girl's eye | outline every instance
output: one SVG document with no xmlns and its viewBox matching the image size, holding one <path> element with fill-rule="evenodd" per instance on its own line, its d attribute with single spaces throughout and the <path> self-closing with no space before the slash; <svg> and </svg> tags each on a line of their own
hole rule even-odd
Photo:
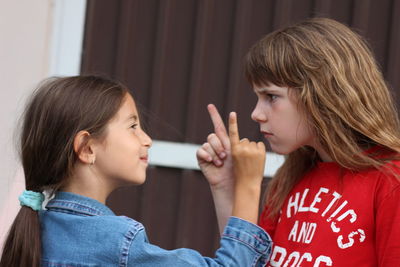
<svg viewBox="0 0 400 267">
<path fill-rule="evenodd" d="M 139 124 L 134 124 L 130 127 L 133 129 L 137 129 L 138 125 Z"/>
<path fill-rule="evenodd" d="M 278 96 L 273 94 L 267 94 L 268 99 L 271 101 L 275 101 L 276 100 Z"/>
</svg>

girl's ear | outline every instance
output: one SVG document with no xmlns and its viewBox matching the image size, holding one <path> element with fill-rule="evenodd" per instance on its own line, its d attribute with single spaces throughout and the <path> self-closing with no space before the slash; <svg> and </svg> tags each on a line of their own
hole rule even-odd
<svg viewBox="0 0 400 267">
<path fill-rule="evenodd" d="M 94 163 L 95 157 L 94 151 L 93 151 L 92 147 L 93 143 L 90 135 L 89 132 L 85 131 L 79 131 L 76 135 L 74 139 L 73 148 L 74 146 L 74 151 L 80 161 L 85 164 L 90 164 Z"/>
</svg>

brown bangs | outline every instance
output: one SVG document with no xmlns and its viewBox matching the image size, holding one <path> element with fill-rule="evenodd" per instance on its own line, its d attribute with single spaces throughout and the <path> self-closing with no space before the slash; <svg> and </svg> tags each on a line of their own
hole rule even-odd
<svg viewBox="0 0 400 267">
<path fill-rule="evenodd" d="M 246 78 L 250 84 L 258 86 L 267 85 L 271 83 L 275 85 L 283 87 L 298 88 L 302 86 L 303 75 L 299 75 L 299 70 L 294 66 L 298 66 L 298 60 L 288 37 L 283 31 L 277 31 L 268 35 L 257 43 L 250 49 L 245 58 L 244 69 Z"/>
</svg>

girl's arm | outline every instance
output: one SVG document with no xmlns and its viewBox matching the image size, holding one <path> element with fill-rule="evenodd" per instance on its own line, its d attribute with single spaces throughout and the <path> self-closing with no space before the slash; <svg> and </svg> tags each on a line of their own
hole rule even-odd
<svg viewBox="0 0 400 267">
<path fill-rule="evenodd" d="M 228 221 L 220 241 L 220 247 L 215 253 L 215 257 L 205 257 L 195 250 L 184 248 L 170 250 L 166 250 L 149 243 L 144 228 L 139 223 L 134 224 L 127 234 L 121 248 L 122 253 L 119 258 L 119 262 L 128 266 L 155 267 L 175 266 L 173 267 L 218 267 L 247 266 L 260 267 L 265 266 L 271 253 L 272 242 L 267 233 L 259 227 L 249 222 L 232 216 Z"/>
<path fill-rule="evenodd" d="M 203 173 L 210 185 L 210 187 L 214 201 L 220 233 L 222 234 L 229 217 L 232 213 L 234 197 L 234 184 L 232 160 L 230 140 L 224 123 L 215 106 L 211 104 L 207 107 L 214 126 L 214 132 L 208 136 L 207 140 L 197 152 L 197 157 L 199 165 Z"/>
<path fill-rule="evenodd" d="M 386 194 L 378 198 L 376 212 L 376 223 L 375 227 L 376 235 L 376 249 L 378 260 L 378 265 L 380 266 L 391 267 L 400 266 L 400 226 L 399 228 L 400 220 L 400 183 L 396 177 L 394 182 L 397 186 L 388 191 Z M 390 178 L 384 177 L 386 179 Z"/>
<path fill-rule="evenodd" d="M 229 136 L 220 115 L 214 105 L 209 105 L 208 110 L 214 126 L 215 133 L 209 135 L 205 144 L 198 150 L 197 155 L 198 161 L 201 168 L 210 185 L 215 205 L 220 232 L 222 232 L 230 215 L 235 215 L 238 211 L 243 210 L 249 211 L 249 207 L 242 209 L 242 203 L 258 203 L 259 199 L 261 183 L 263 173 L 265 156 L 265 148 L 263 143 L 238 142 L 238 134 L 236 118 L 236 114 L 233 114 L 234 118 L 230 118 L 230 128 L 232 131 Z M 235 188 L 233 160 L 235 161 L 236 185 L 240 185 Z M 248 190 L 253 191 L 251 195 L 246 194 Z M 235 211 L 233 211 L 235 199 L 241 202 L 235 202 Z M 235 142 L 235 150 L 233 150 L 233 142 Z M 236 159 L 231 159 L 233 155 Z M 256 209 L 258 212 L 258 204 Z M 231 154 L 235 151 L 234 155 Z M 254 221 L 254 218 L 250 220 Z"/>
<path fill-rule="evenodd" d="M 233 171 L 235 179 L 235 196 L 232 215 L 239 217 L 255 224 L 258 222 L 258 209 L 260 198 L 265 161 L 266 152 L 264 143 L 260 142 L 250 142 L 247 138 L 240 140 L 239 137 L 237 122 L 236 113 L 232 112 L 229 118 L 229 134 L 231 145 L 233 164 Z"/>
</svg>

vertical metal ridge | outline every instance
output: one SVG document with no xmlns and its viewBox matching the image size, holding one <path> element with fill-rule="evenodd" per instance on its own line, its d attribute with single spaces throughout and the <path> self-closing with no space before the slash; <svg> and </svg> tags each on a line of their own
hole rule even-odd
<svg viewBox="0 0 400 267">
<path fill-rule="evenodd" d="M 329 0 L 316 0 L 315 2 L 315 6 L 316 14 L 315 14 L 317 17 L 322 16 L 328 16 L 326 15 L 330 14 L 331 8 L 331 1 Z"/>
<path fill-rule="evenodd" d="M 181 192 L 185 192 L 181 196 L 178 208 L 179 212 L 179 223 L 177 229 L 176 242 L 176 246 L 190 247 L 197 250 L 201 253 L 207 255 L 212 255 L 216 248 L 212 246 L 212 240 L 219 238 L 214 206 L 210 190 L 207 181 L 203 178 L 199 172 L 184 170 L 181 173 L 182 177 L 181 184 Z M 186 192 L 191 192 L 190 195 Z"/>
<path fill-rule="evenodd" d="M 193 51 L 193 55 L 191 58 L 191 68 L 189 80 L 188 104 L 187 107 L 188 110 L 185 123 L 186 141 L 193 140 L 196 134 L 196 129 L 192 127 L 193 121 L 197 122 L 202 120 L 199 117 L 199 111 L 201 114 L 201 110 L 206 111 L 205 107 L 202 108 L 198 102 L 201 96 L 201 92 L 205 85 L 204 79 L 205 75 L 204 74 L 206 70 L 205 61 L 207 55 L 208 45 L 208 40 L 207 36 L 210 31 L 211 24 L 210 22 L 213 15 L 213 6 L 211 1 L 197 1 L 196 20 L 194 30 L 194 35 L 192 47 Z"/>
<path fill-rule="evenodd" d="M 136 23 L 135 22 L 137 17 L 135 13 L 138 9 L 138 1 L 122 1 L 120 9 L 121 11 L 117 21 L 119 21 L 118 25 L 116 37 L 117 46 L 115 60 L 115 76 L 119 79 L 125 81 L 128 74 L 126 71 L 129 65 L 129 60 L 128 62 L 129 54 L 129 50 L 134 49 L 134 43 L 130 42 L 131 38 L 126 38 L 126 36 L 136 36 L 138 35 L 134 32 L 132 30 Z"/>
<path fill-rule="evenodd" d="M 400 96 L 399 89 L 400 91 L 400 77 L 399 73 L 400 67 L 400 26 L 399 28 L 400 22 L 400 1 L 394 0 L 392 2 L 392 6 L 391 23 L 388 23 L 391 25 L 391 29 L 389 37 L 387 53 L 386 52 L 387 64 L 387 71 L 386 75 L 392 87 L 397 94 L 397 96 Z"/>
<path fill-rule="evenodd" d="M 154 51 L 155 56 L 153 60 L 152 79 L 151 77 L 152 82 L 150 86 L 150 99 L 151 101 L 149 109 L 155 113 L 160 115 L 160 106 L 162 100 L 161 93 L 162 86 L 164 79 L 164 73 L 163 71 L 166 66 L 165 61 L 167 44 L 168 40 L 169 20 L 169 16 L 171 5 L 171 1 L 160 1 L 157 23 L 155 53 Z"/>
<path fill-rule="evenodd" d="M 280 28 L 288 24 L 291 20 L 292 6 L 292 1 L 294 0 L 278 0 L 280 1 L 275 1 L 275 11 L 274 15 L 273 28 L 276 29 Z"/>
<path fill-rule="evenodd" d="M 90 0 L 88 0 L 86 6 L 85 25 L 83 41 L 82 48 L 82 57 L 80 69 L 81 69 L 81 74 L 85 70 L 90 68 L 88 64 L 93 63 L 93 62 L 90 49 L 86 49 L 89 47 L 92 47 L 93 39 L 92 35 L 92 30 L 94 21 L 93 16 L 94 11 L 93 2 Z"/>
<path fill-rule="evenodd" d="M 115 39 L 115 30 L 118 26 L 116 17 L 117 18 L 120 10 L 119 5 L 119 1 L 113 2 L 100 2 L 92 0 L 87 1 L 87 7 L 85 30 L 85 35 L 83 43 L 83 48 L 81 68 L 81 73 L 87 73 L 106 74 L 113 76 L 114 72 L 115 50 Z M 103 20 L 104 13 L 107 13 L 108 20 Z M 98 43 L 98 39 L 106 39 L 102 42 Z M 98 56 L 102 54 L 102 58 Z M 107 38 L 102 37 L 107 35 Z"/>
<path fill-rule="evenodd" d="M 246 53 L 246 41 L 245 43 L 246 29 L 250 29 L 249 25 L 251 22 L 250 16 L 252 8 L 251 4 L 242 0 L 236 0 L 236 6 L 234 20 L 234 30 L 232 33 L 232 43 L 230 56 L 230 60 L 228 70 L 228 87 L 229 89 L 227 95 L 228 96 L 227 107 L 230 110 L 237 109 L 239 102 L 239 91 L 244 85 L 242 62 L 243 57 Z"/>
<path fill-rule="evenodd" d="M 352 12 L 352 17 L 351 26 L 358 29 L 362 30 L 363 32 L 367 32 L 368 27 L 369 23 L 369 17 L 371 6 L 371 0 L 354 0 Z"/>
</svg>

